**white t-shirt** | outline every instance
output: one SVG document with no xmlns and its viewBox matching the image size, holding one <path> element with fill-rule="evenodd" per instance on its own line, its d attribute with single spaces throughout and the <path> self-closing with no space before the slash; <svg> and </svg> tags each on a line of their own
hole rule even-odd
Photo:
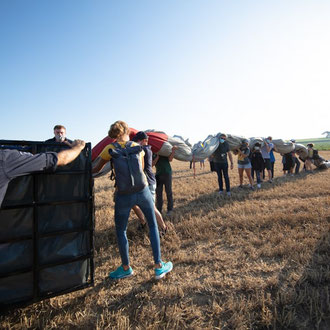
<svg viewBox="0 0 330 330">
<path fill-rule="evenodd" d="M 265 143 L 261 148 L 262 157 L 265 159 L 270 159 L 270 152 L 267 151 L 267 147 Z M 274 147 L 273 143 L 268 143 L 268 148 L 269 146 L 270 150 Z"/>
</svg>

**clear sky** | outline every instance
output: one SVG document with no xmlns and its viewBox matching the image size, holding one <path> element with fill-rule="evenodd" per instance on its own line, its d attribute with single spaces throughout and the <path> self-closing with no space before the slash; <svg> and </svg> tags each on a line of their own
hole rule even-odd
<svg viewBox="0 0 330 330">
<path fill-rule="evenodd" d="M 0 0 L 0 87 L 1 139 L 9 139 L 42 141 L 53 136 L 52 128 L 56 124 L 66 125 L 69 139 L 82 138 L 94 145 L 106 136 L 110 124 L 120 119 L 139 130 L 153 129 L 165 131 L 169 135 L 179 134 L 193 143 L 205 139 L 207 135 L 222 132 L 250 137 L 271 135 L 282 139 L 321 137 L 323 132 L 330 129 L 330 0 L 241 1 L 217 0 L 55 0 Z"/>
</svg>

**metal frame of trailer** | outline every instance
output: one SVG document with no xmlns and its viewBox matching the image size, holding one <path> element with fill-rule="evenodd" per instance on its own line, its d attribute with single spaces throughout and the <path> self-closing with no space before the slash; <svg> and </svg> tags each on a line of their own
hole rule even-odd
<svg viewBox="0 0 330 330">
<path fill-rule="evenodd" d="M 87 143 L 81 153 L 75 161 L 63 167 L 57 168 L 55 172 L 39 172 L 16 178 L 10 182 L 0 212 L 0 312 L 16 307 L 25 306 L 49 298 L 79 290 L 94 285 L 94 193 L 91 169 L 91 144 Z M 65 144 L 25 141 L 14 141 L 0 140 L 0 148 L 8 148 L 15 149 L 25 152 L 37 153 L 49 151 L 58 151 L 68 148 Z"/>
</svg>

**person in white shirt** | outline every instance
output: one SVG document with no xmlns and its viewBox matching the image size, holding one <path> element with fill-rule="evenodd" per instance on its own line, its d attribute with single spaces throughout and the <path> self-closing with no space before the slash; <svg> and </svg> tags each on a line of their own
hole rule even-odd
<svg viewBox="0 0 330 330">
<path fill-rule="evenodd" d="M 270 157 L 270 152 L 271 150 L 274 146 L 272 142 L 272 137 L 270 136 L 266 139 L 265 138 L 264 143 L 261 149 L 262 156 L 264 160 L 264 166 L 268 173 L 268 182 L 272 182 L 271 164 Z"/>
</svg>

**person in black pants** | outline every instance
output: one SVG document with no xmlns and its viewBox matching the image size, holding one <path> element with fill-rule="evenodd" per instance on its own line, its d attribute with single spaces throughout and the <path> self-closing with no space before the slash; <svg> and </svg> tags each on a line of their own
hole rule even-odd
<svg viewBox="0 0 330 330">
<path fill-rule="evenodd" d="M 223 195 L 223 177 L 225 182 L 227 196 L 231 196 L 230 187 L 230 181 L 228 173 L 228 166 L 227 153 L 230 160 L 231 165 L 231 169 L 233 169 L 233 160 L 232 155 L 229 149 L 229 145 L 225 138 L 227 138 L 225 134 L 221 134 L 219 139 L 219 143 L 218 147 L 212 155 L 211 159 L 214 165 L 214 169 L 217 174 L 218 178 L 219 190 L 219 195 Z"/>
<path fill-rule="evenodd" d="M 257 183 L 257 188 L 261 188 L 261 174 L 263 169 L 264 171 L 264 161 L 262 155 L 260 151 L 261 145 L 260 143 L 256 143 L 251 154 L 251 164 L 252 166 L 251 175 L 254 180 L 254 172 L 256 173 Z"/>
<path fill-rule="evenodd" d="M 175 150 L 178 149 L 173 145 L 171 153 L 168 157 L 156 155 L 153 160 L 153 164 L 156 168 L 156 206 L 160 213 L 162 212 L 163 202 L 163 188 L 165 185 L 165 190 L 167 197 L 167 215 L 171 215 L 173 210 L 173 205 L 172 182 L 172 169 L 170 163 L 173 159 Z"/>
</svg>

